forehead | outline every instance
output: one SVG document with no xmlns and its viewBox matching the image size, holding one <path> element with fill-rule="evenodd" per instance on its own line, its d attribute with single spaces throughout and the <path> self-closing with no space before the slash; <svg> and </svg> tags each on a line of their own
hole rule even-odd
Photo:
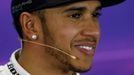
<svg viewBox="0 0 134 75">
<path fill-rule="evenodd" d="M 79 7 L 84 7 L 90 10 L 94 10 L 98 7 L 101 7 L 101 5 L 100 1 L 96 0 L 82 0 L 84 1 L 77 2 L 70 4 L 66 5 L 53 8 L 49 8 L 45 10 L 52 11 L 52 10 L 55 11 L 57 10 L 60 11 L 70 8 Z"/>
<path fill-rule="evenodd" d="M 69 8 L 70 7 L 81 6 L 90 7 L 91 8 L 92 7 L 96 7 L 101 6 L 101 5 L 100 1 L 96 0 L 85 0 L 78 2 L 68 5 L 67 5 L 63 7 Z"/>
</svg>

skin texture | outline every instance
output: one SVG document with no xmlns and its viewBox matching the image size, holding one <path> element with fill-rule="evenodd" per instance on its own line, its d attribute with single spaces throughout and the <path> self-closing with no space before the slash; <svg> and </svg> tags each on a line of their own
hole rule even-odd
<svg viewBox="0 0 134 75">
<path fill-rule="evenodd" d="M 68 53 L 77 57 L 78 59 L 75 60 L 64 54 L 56 50 L 51 48 L 45 47 L 39 45 L 26 42 L 23 42 L 22 51 L 18 59 L 18 62 L 29 72 L 33 75 L 72 75 L 76 72 L 83 72 L 87 71 L 91 68 L 93 57 L 94 54 L 90 54 L 88 55 L 79 51 L 79 49 L 75 45 L 89 43 L 93 43 L 95 47 L 94 50 L 96 49 L 98 41 L 99 41 L 100 34 L 100 30 L 98 20 L 98 14 L 97 16 L 98 11 L 98 7 L 100 7 L 100 2 L 98 1 L 83 1 L 60 7 L 50 8 L 42 10 L 42 13 L 45 18 L 43 23 L 37 15 L 24 12 L 20 15 L 20 21 L 23 32 L 24 39 L 31 41 L 49 45 L 53 46 L 62 50 L 67 53 Z M 39 37 L 35 40 L 31 40 L 33 39 L 31 38 L 33 34 L 35 34 Z"/>
</svg>

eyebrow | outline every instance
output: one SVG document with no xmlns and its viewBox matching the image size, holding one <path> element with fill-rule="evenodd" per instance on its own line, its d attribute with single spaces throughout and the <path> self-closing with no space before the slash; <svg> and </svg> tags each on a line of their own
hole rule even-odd
<svg viewBox="0 0 134 75">
<path fill-rule="evenodd" d="M 77 11 L 82 11 L 86 10 L 86 7 L 72 7 L 68 9 L 64 11 L 64 12 Z"/>
<path fill-rule="evenodd" d="M 100 10 L 102 10 L 102 6 L 97 6 L 99 7 L 96 7 L 95 11 Z"/>
<path fill-rule="evenodd" d="M 87 8 L 83 6 L 84 7 L 72 7 L 65 10 L 64 12 L 77 11 L 81 11 L 82 12 L 86 10 L 87 10 Z M 94 11 L 101 10 L 102 8 L 102 6 L 97 6 Z"/>
</svg>

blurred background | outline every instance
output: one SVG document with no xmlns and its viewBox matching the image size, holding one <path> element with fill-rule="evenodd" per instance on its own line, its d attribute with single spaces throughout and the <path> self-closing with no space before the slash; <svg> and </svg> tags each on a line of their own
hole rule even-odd
<svg viewBox="0 0 134 75">
<path fill-rule="evenodd" d="M 81 74 L 83 75 L 134 75 L 134 0 L 127 0 L 127 1 L 119 5 L 114 6 L 105 8 L 102 11 L 102 16 L 98 19 L 100 19 L 101 34 L 101 38 L 96 54 L 94 58 L 94 63 L 92 68 L 91 71 Z M 9 61 L 10 56 L 13 51 L 21 47 L 20 43 L 18 39 L 18 35 L 13 26 L 12 21 L 12 17 L 10 11 L 10 4 L 11 0 L 1 0 L 0 5 L 0 64 L 4 64 Z"/>
</svg>

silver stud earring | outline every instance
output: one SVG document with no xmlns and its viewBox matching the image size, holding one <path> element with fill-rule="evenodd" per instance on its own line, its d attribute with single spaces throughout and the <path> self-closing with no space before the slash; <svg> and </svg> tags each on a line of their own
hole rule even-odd
<svg viewBox="0 0 134 75">
<path fill-rule="evenodd" d="M 36 40 L 37 39 L 37 35 L 33 34 L 32 37 L 33 40 Z"/>
</svg>

